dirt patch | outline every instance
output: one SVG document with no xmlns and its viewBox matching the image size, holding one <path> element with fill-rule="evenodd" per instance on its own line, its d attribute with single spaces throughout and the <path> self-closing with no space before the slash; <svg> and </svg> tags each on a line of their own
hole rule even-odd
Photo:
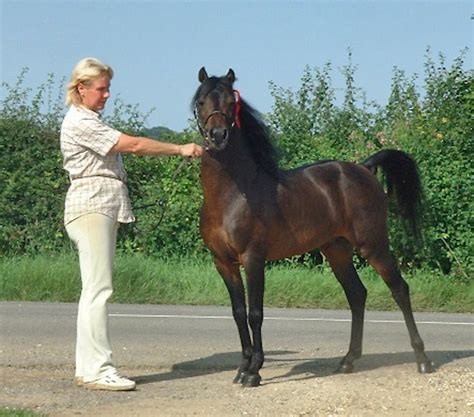
<svg viewBox="0 0 474 417">
<path fill-rule="evenodd" d="M 87 391 L 74 385 L 71 377 L 73 370 L 68 367 L 39 368 L 10 366 L 1 368 L 3 389 L 0 394 L 0 403 L 4 405 L 29 408 L 54 416 L 138 416 L 142 417 L 161 416 L 384 416 L 474 416 L 474 371 L 470 368 L 451 363 L 429 375 L 418 374 L 413 363 L 362 369 L 351 375 L 333 374 L 327 365 L 318 368 L 301 362 L 273 361 L 269 360 L 262 371 L 263 381 L 259 388 L 244 388 L 231 382 L 235 372 L 228 369 L 174 369 L 124 368 L 123 372 L 137 380 L 138 386 L 135 392 L 113 392 Z"/>
</svg>

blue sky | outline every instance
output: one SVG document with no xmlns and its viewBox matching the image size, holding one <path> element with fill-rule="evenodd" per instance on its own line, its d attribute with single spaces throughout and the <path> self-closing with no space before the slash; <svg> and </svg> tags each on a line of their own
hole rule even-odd
<svg viewBox="0 0 474 417">
<path fill-rule="evenodd" d="M 156 108 L 147 122 L 148 127 L 162 125 L 177 130 L 185 128 L 191 115 L 189 103 L 198 85 L 197 74 L 200 67 L 205 66 L 210 74 L 223 75 L 232 67 L 238 79 L 236 86 L 246 100 L 263 113 L 271 111 L 273 103 L 269 87 L 270 81 L 283 88 L 297 90 L 305 67 L 321 67 L 329 61 L 333 65 L 332 79 L 334 88 L 345 87 L 337 69 L 347 64 L 347 49 L 351 48 L 356 69 L 355 84 L 367 93 L 367 98 L 385 104 L 388 97 L 394 65 L 404 70 L 408 75 L 419 74 L 422 82 L 426 48 L 430 46 L 434 59 L 442 52 L 450 64 L 466 46 L 470 48 L 465 64 L 467 68 L 473 68 L 473 2 L 453 0 L 411 1 L 407 0 L 389 1 L 275 1 L 234 1 L 96 0 L 1 0 L 1 80 L 11 84 L 15 82 L 22 68 L 29 67 L 26 84 L 35 88 L 47 79 L 48 73 L 54 73 L 57 79 L 68 78 L 75 63 L 85 56 L 94 56 L 111 65 L 116 70 L 112 86 L 112 96 L 119 94 L 126 103 L 137 104 L 143 112 Z"/>
</svg>

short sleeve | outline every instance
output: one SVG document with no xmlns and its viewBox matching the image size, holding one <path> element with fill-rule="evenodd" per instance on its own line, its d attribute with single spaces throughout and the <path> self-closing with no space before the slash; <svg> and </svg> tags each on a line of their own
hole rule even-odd
<svg viewBox="0 0 474 417">
<path fill-rule="evenodd" d="M 98 118 L 90 117 L 84 117 L 76 124 L 76 134 L 73 139 L 79 144 L 90 149 L 100 155 L 103 156 L 107 155 L 111 149 L 118 141 L 121 132 L 107 125 Z"/>
</svg>

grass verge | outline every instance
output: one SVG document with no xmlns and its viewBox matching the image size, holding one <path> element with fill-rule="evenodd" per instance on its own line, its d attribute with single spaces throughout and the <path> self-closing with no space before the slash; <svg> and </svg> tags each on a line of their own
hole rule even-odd
<svg viewBox="0 0 474 417">
<path fill-rule="evenodd" d="M 20 409 L 5 407 L 0 407 L 0 417 L 46 417 L 46 415 L 41 413 L 38 413 L 32 410 L 24 409 Z"/>
<path fill-rule="evenodd" d="M 182 261 L 154 259 L 137 255 L 117 255 L 114 269 L 114 294 L 111 301 L 117 303 L 213 305 L 229 305 L 229 298 L 224 285 L 211 262 L 187 260 Z M 20 257 L 0 260 L 0 296 L 1 300 L 77 302 L 80 292 L 80 277 L 77 257 L 73 254 L 57 255 L 50 256 Z M 266 268 L 265 305 L 275 307 L 346 309 L 348 305 L 341 287 L 326 266 L 314 268 L 274 265 Z M 430 271 L 415 271 L 404 275 L 410 286 L 413 307 L 415 311 L 474 312 L 474 286 L 472 281 L 464 282 Z M 388 289 L 380 277 L 369 268 L 363 268 L 358 272 L 368 291 L 367 308 L 371 310 L 392 310 L 397 309 Z"/>
</svg>

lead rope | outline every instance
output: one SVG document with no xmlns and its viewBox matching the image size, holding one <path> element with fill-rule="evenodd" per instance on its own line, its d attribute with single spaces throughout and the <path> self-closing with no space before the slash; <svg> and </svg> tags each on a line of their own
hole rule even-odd
<svg viewBox="0 0 474 417">
<path fill-rule="evenodd" d="M 152 207 L 157 206 L 161 207 L 161 213 L 159 219 L 155 225 L 151 229 L 153 232 L 157 230 L 161 224 L 165 214 L 167 206 L 167 199 L 163 197 L 158 199 L 151 203 L 146 204 L 133 208 L 133 211 L 137 211 L 148 208 Z M 183 169 L 187 164 L 189 162 L 189 158 L 184 158 L 179 164 L 171 177 L 171 181 L 174 181 L 178 175 Z M 139 233 L 143 233 L 143 231 L 135 222 L 134 227 Z"/>
</svg>

